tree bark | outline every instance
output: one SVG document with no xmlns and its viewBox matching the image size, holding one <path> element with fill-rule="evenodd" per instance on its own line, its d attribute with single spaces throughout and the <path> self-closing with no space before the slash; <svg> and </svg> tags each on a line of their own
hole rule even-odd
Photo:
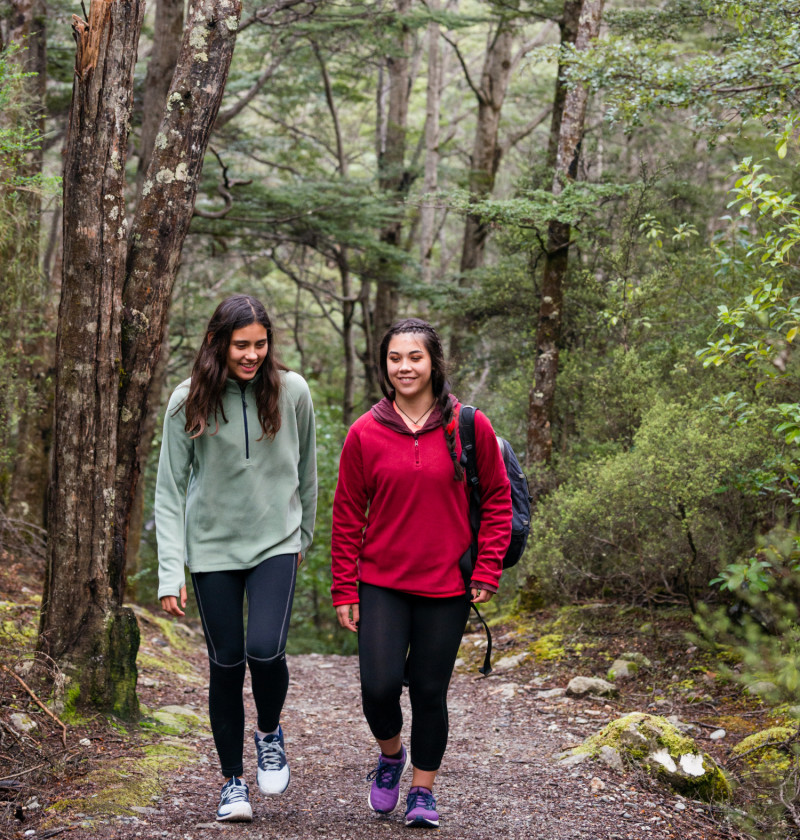
<svg viewBox="0 0 800 840">
<path fill-rule="evenodd" d="M 155 16 L 153 44 L 144 85 L 142 109 L 142 124 L 139 145 L 139 162 L 137 172 L 137 194 L 141 194 L 143 183 L 150 164 L 156 137 L 164 111 L 168 92 L 179 56 L 184 22 L 184 0 L 157 0 Z"/>
<path fill-rule="evenodd" d="M 563 77 L 564 71 L 563 57 L 564 53 L 563 48 L 560 52 L 551 120 L 546 161 L 548 169 L 552 171 L 555 167 L 558 152 L 562 118 L 564 113 L 567 90 Z M 560 42 L 562 46 L 575 44 L 584 0 L 565 0 L 562 16 L 558 21 L 560 33 Z"/>
<path fill-rule="evenodd" d="M 492 194 L 500 159 L 498 137 L 501 113 L 508 87 L 512 66 L 513 30 L 511 21 L 503 19 L 489 35 L 479 84 L 474 86 L 468 78 L 478 104 L 477 120 L 471 156 L 468 187 L 472 200 L 479 200 Z M 458 279 L 458 285 L 463 288 L 468 285 L 470 273 L 483 265 L 488 228 L 478 215 L 466 214 Z M 452 332 L 449 352 L 451 361 L 456 365 L 463 354 L 463 318 L 460 323 L 455 324 Z"/>
<path fill-rule="evenodd" d="M 122 343 L 114 537 L 114 551 L 110 569 L 111 585 L 120 601 L 124 595 L 128 537 L 131 513 L 140 472 L 139 446 L 147 416 L 147 402 L 151 381 L 159 360 L 175 278 L 178 271 L 183 243 L 190 225 L 205 153 L 221 101 L 233 53 L 241 10 L 241 0 L 195 0 L 191 6 L 178 62 L 167 97 L 167 105 L 131 232 L 126 276 L 122 297 Z"/>
<path fill-rule="evenodd" d="M 439 42 L 440 38 L 439 26 L 435 19 L 428 24 L 428 73 L 426 103 L 424 179 L 423 190 L 423 199 L 420 211 L 420 258 L 423 282 L 430 283 L 432 250 L 435 236 L 435 204 L 433 198 L 424 198 L 434 194 L 438 186 L 439 140 L 439 131 L 442 73 L 442 66 Z M 439 0 L 429 0 L 429 9 L 434 14 L 440 10 Z"/>
<path fill-rule="evenodd" d="M 130 718 L 139 712 L 135 692 L 138 628 L 131 610 L 123 609 L 110 584 L 108 562 L 114 518 L 114 479 L 117 452 L 118 378 L 121 292 L 124 281 L 127 231 L 124 196 L 126 157 L 135 60 L 144 7 L 140 1 L 97 0 L 91 5 L 88 23 L 73 15 L 73 31 L 78 45 L 64 171 L 64 265 L 57 340 L 53 471 L 50 490 L 47 557 L 40 629 L 40 647 L 63 666 L 72 680 L 69 697 Z"/>
<path fill-rule="evenodd" d="M 160 351 L 172 289 L 193 207 L 204 154 L 225 85 L 241 11 L 240 0 L 194 0 L 164 116 L 129 241 L 124 213 L 124 174 L 135 55 L 143 14 L 140 0 L 94 0 L 88 24 L 73 18 L 78 47 L 69 137 L 64 177 L 64 278 L 57 344 L 56 428 L 54 469 L 50 489 L 49 549 L 42 610 L 40 647 L 67 669 L 74 681 L 68 699 L 128 718 L 137 716 L 135 656 L 138 648 L 138 627 L 132 612 L 121 607 L 125 586 L 126 544 L 139 466 L 138 450 L 147 413 L 147 396 Z"/>
<path fill-rule="evenodd" d="M 545 465 L 549 463 L 552 451 L 552 421 L 557 379 L 562 322 L 563 285 L 567 274 L 571 225 L 555 219 L 549 226 L 541 287 L 541 296 L 536 340 L 537 348 L 533 386 L 530 391 L 527 436 L 527 462 L 534 470 L 532 493 L 535 500 L 546 488 L 546 474 Z M 552 191 L 555 197 L 560 195 L 565 184 L 577 177 L 589 90 L 583 85 L 577 85 L 567 92 L 560 121 L 560 127 Z M 575 44 L 577 49 L 583 51 L 590 49 L 599 32 L 604 0 L 583 0 Z"/>
<path fill-rule="evenodd" d="M 37 189 L 16 192 L 16 207 L 12 211 L 15 227 L 14 235 L 0 251 L 0 263 L 5 270 L 6 298 L 15 300 L 12 310 L 0 313 L 5 327 L 18 335 L 9 335 L 8 346 L 20 349 L 15 360 L 16 380 L 5 397 L 16 401 L 14 412 L 18 418 L 13 446 L 16 455 L 5 501 L 8 516 L 13 519 L 22 519 L 39 526 L 44 526 L 48 475 L 48 458 L 52 409 L 52 368 L 55 349 L 53 340 L 48 337 L 55 332 L 56 318 L 54 300 L 40 266 L 39 248 L 42 201 Z M 23 110 L 26 125 L 33 125 L 41 137 L 44 132 L 46 69 L 46 11 L 44 0 L 12 0 L 6 34 L 8 41 L 24 48 L 9 55 L 21 71 L 34 74 L 23 80 Z M 31 177 L 42 173 L 43 151 L 39 148 L 27 153 L 21 165 L 15 167 L 16 174 Z M 1 422 L 0 447 L 6 449 L 10 423 Z M 13 110 L 0 116 L 0 123 L 16 119 Z M 9 296 L 9 287 L 17 287 L 17 292 Z"/>
<path fill-rule="evenodd" d="M 407 124 L 409 97 L 409 59 L 411 39 L 410 27 L 404 19 L 410 10 L 411 0 L 395 0 L 396 17 L 398 22 L 398 38 L 396 52 L 386 57 L 386 68 L 388 75 L 388 108 L 383 126 L 379 126 L 378 180 L 380 189 L 390 195 L 399 208 L 408 191 L 410 184 L 410 177 L 405 165 Z M 372 317 L 372 346 L 376 351 L 382 337 L 397 317 L 399 297 L 397 271 L 381 259 L 375 279 L 375 299 Z M 402 219 L 398 212 L 396 219 L 381 230 L 380 241 L 394 248 L 401 248 Z M 369 395 L 377 399 L 378 393 Z"/>
</svg>

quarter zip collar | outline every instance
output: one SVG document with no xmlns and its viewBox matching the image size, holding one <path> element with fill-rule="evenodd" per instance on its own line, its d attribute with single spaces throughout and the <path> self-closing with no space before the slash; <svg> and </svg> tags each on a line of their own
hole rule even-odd
<svg viewBox="0 0 800 840">
<path fill-rule="evenodd" d="M 431 431 L 442 426 L 442 412 L 440 406 L 436 404 L 422 428 L 415 432 L 409 429 L 393 407 L 392 401 L 385 397 L 371 407 L 370 413 L 375 420 L 385 426 L 399 433 L 415 436 Z M 454 396 L 450 395 L 451 400 L 456 407 L 459 403 Z"/>
<path fill-rule="evenodd" d="M 241 381 L 229 375 L 226 380 L 225 387 L 226 391 L 238 394 L 243 393 L 251 386 L 260 380 L 262 373 L 260 368 L 252 379 L 245 381 Z"/>
</svg>

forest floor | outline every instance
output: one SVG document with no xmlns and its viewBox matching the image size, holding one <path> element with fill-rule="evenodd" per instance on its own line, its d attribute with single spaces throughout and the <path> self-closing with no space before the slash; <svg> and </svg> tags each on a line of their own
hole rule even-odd
<svg viewBox="0 0 800 840">
<path fill-rule="evenodd" d="M 138 687 L 145 717 L 134 727 L 100 717 L 69 723 L 64 737 L 57 721 L 42 710 L 14 675 L 32 647 L 38 605 L 36 588 L 11 565 L 0 573 L 2 660 L 9 668 L 0 672 L 0 838 L 166 838 L 194 840 L 223 837 L 346 840 L 405 836 L 401 810 L 385 819 L 368 811 L 366 775 L 376 761 L 376 751 L 361 713 L 357 658 L 315 654 L 289 656 L 291 683 L 282 721 L 293 780 L 283 797 L 262 797 L 254 784 L 255 752 L 246 740 L 245 773 L 250 783 L 254 817 L 251 824 L 220 824 L 213 821 L 221 779 L 207 722 L 206 659 L 201 633 L 189 624 L 173 624 L 137 607 L 142 633 Z M 627 711 L 648 711 L 695 723 L 698 745 L 725 766 L 735 741 L 770 722 L 770 710 L 719 678 L 685 635 L 691 624 L 684 613 L 671 610 L 654 618 L 639 611 L 598 604 L 539 612 L 534 625 L 509 624 L 495 628 L 495 663 L 520 652 L 512 666 L 483 679 L 477 672 L 482 633 L 467 633 L 450 690 L 450 741 L 436 789 L 441 819 L 438 835 L 466 840 L 546 838 L 550 840 L 717 840 L 750 837 L 733 827 L 723 807 L 683 798 L 639 770 L 621 773 L 593 760 L 568 768 L 554 757 Z M 603 676 L 618 653 L 635 649 L 653 660 L 653 669 L 624 684 L 615 699 L 550 699 L 539 692 L 565 686 L 572 675 Z M 25 734 L 9 722 L 12 714 L 26 714 L 36 726 Z M 709 733 L 723 726 L 728 734 L 721 740 L 710 740 Z M 252 696 L 248 693 L 248 725 L 252 729 Z"/>
</svg>

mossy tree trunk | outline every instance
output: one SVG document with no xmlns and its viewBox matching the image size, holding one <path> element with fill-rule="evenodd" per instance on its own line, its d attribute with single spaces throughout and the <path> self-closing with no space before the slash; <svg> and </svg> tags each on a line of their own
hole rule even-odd
<svg viewBox="0 0 800 840">
<path fill-rule="evenodd" d="M 64 168 L 63 279 L 56 347 L 56 382 L 53 466 L 49 501 L 47 562 L 40 627 L 42 649 L 61 665 L 73 681 L 71 693 L 80 688 L 79 700 L 130 718 L 137 713 L 135 659 L 139 638 L 135 620 L 109 584 L 109 559 L 112 555 L 118 403 L 118 375 L 121 298 L 127 250 L 127 231 L 124 196 L 126 158 L 135 61 L 145 2 L 94 0 L 87 22 L 73 15 L 73 29 L 77 45 L 72 102 Z"/>
<path fill-rule="evenodd" d="M 241 12 L 240 0 L 193 0 L 178 62 L 130 237 L 125 217 L 124 178 L 135 57 L 144 10 L 140 0 L 93 0 L 88 22 L 72 18 L 78 47 L 64 176 L 64 240 L 63 283 L 57 343 L 55 454 L 50 489 L 47 567 L 40 628 L 40 647 L 62 665 L 73 681 L 70 694 L 72 701 L 130 718 L 137 716 L 136 671 L 139 631 L 133 612 L 123 607 L 128 529 L 139 470 L 139 449 L 151 380 L 159 358 L 173 285 L 193 210 L 204 154 L 225 86 Z"/>
<path fill-rule="evenodd" d="M 552 450 L 552 421 L 559 361 L 559 345 L 561 340 L 563 287 L 567 274 L 571 234 L 571 224 L 555 219 L 549 226 L 542 280 L 536 340 L 537 345 L 533 385 L 530 390 L 527 435 L 527 463 L 534 468 L 531 491 L 535 501 L 547 487 L 547 470 Z M 557 150 L 552 191 L 558 197 L 568 182 L 577 178 L 589 92 L 585 86 L 578 84 L 567 91 L 561 115 L 554 113 L 553 124 L 559 127 Z M 580 51 L 588 50 L 599 33 L 604 0 L 583 0 L 575 40 L 575 48 Z M 562 33 L 568 34 L 568 29 L 562 28 Z"/>
</svg>

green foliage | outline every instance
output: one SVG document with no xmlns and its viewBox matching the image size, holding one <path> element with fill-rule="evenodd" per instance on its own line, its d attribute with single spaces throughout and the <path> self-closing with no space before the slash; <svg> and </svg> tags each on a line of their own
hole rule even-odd
<svg viewBox="0 0 800 840">
<path fill-rule="evenodd" d="M 664 110 L 689 109 L 692 122 L 713 132 L 723 129 L 722 108 L 734 109 L 743 117 L 767 115 L 768 120 L 785 113 L 796 87 L 800 49 L 796 0 L 772 0 L 756 3 L 745 0 L 671 0 L 656 9 L 649 7 L 608 12 L 611 34 L 589 57 L 574 52 L 570 74 L 572 78 L 588 80 L 594 90 L 602 90 L 607 105 L 606 118 L 622 121 L 631 129 L 659 116 Z"/>
<path fill-rule="evenodd" d="M 764 681 L 772 682 L 776 696 L 787 702 L 795 702 L 800 688 L 800 625 L 797 606 L 800 601 L 800 543 L 797 531 L 793 528 L 777 527 L 756 542 L 757 551 L 745 569 L 739 569 L 740 564 L 727 567 L 720 576 L 733 603 L 714 609 L 706 607 L 695 618 L 704 643 L 713 649 L 725 648 L 732 651 L 740 664 L 727 675 L 745 686 Z"/>
<path fill-rule="evenodd" d="M 341 423 L 341 411 L 337 408 L 317 407 L 315 411 L 317 426 L 318 509 L 314 541 L 298 573 L 292 619 L 287 648 L 291 654 L 312 651 L 343 654 L 356 652 L 356 638 L 354 634 L 339 627 L 330 597 L 331 576 L 330 572 L 331 512 L 338 474 L 338 464 L 345 430 Z"/>
<path fill-rule="evenodd" d="M 13 45 L 0 53 L 0 272 L 2 279 L 0 286 L 0 506 L 5 502 L 7 486 L 15 460 L 14 431 L 19 419 L 19 405 L 26 403 L 31 384 L 23 381 L 22 372 L 40 348 L 24 347 L 23 342 L 35 343 L 44 336 L 42 312 L 30 303 L 41 298 L 44 287 L 39 268 L 39 204 L 43 197 L 55 192 L 60 179 L 46 177 L 30 162 L 40 147 L 39 129 L 35 119 L 35 109 L 28 96 L 25 85 L 32 75 L 21 71 L 17 62 L 21 48 Z"/>
<path fill-rule="evenodd" d="M 758 510 L 757 500 L 748 491 L 748 472 L 759 465 L 764 454 L 763 427 L 724 427 L 694 406 L 655 399 L 644 414 L 628 449 L 587 461 L 569 483 L 563 485 L 541 504 L 533 521 L 529 570 L 562 594 L 571 597 L 622 595 L 642 603 L 686 598 L 692 603 L 721 557 L 735 558 L 746 543 Z"/>
</svg>

